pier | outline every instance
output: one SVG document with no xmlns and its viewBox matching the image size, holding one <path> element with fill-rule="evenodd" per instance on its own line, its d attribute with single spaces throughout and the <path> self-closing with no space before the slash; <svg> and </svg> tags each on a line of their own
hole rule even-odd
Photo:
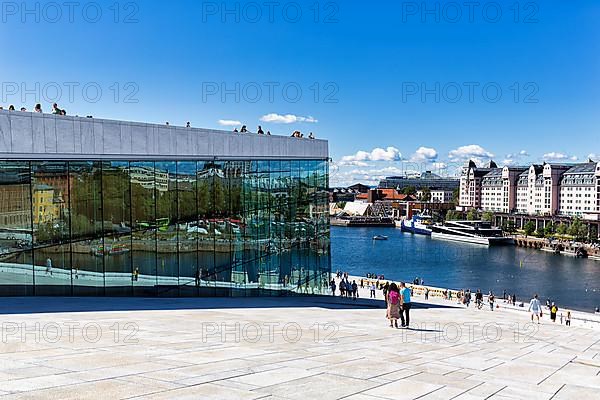
<svg viewBox="0 0 600 400">
<path fill-rule="evenodd" d="M 588 245 L 565 240 L 529 237 L 518 235 L 515 238 L 515 244 L 520 247 L 537 249 L 542 251 L 551 252 L 556 254 L 600 260 L 600 247 Z"/>
</svg>

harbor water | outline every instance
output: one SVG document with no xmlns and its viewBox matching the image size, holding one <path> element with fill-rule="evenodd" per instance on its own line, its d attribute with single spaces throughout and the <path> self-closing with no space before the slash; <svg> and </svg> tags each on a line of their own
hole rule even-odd
<svg viewBox="0 0 600 400">
<path fill-rule="evenodd" d="M 590 312 L 600 305 L 600 261 L 572 257 L 512 246 L 486 246 L 437 240 L 426 236 L 403 233 L 398 228 L 346 228 L 333 226 L 331 230 L 332 250 L 332 271 L 342 270 L 357 276 L 364 276 L 368 273 L 384 274 L 387 279 L 412 281 L 416 277 L 422 278 L 426 284 L 443 288 L 481 290 L 486 294 L 490 289 L 498 296 L 502 296 L 504 290 L 509 294 L 516 293 L 517 302 L 528 302 L 536 292 L 543 303 L 549 298 L 560 307 Z M 390 239 L 385 241 L 372 240 L 375 235 L 385 235 Z"/>
</svg>

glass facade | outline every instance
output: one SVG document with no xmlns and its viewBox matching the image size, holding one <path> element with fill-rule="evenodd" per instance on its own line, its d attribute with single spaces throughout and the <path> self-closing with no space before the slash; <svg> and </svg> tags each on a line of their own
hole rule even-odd
<svg viewBox="0 0 600 400">
<path fill-rule="evenodd" d="M 235 296 L 278 295 L 292 292 L 313 294 L 326 293 L 330 267 L 328 204 L 328 165 L 326 160 L 301 160 L 228 161 L 212 160 L 151 161 L 0 161 L 0 296 L 42 295 L 73 296 Z"/>
</svg>

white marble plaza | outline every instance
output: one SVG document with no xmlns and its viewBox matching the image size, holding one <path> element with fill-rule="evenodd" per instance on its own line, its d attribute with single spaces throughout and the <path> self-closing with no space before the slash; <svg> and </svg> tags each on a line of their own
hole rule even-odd
<svg viewBox="0 0 600 400">
<path fill-rule="evenodd" d="M 0 346 L 0 399 L 320 399 L 382 400 L 386 399 L 600 399 L 600 331 L 583 325 L 570 327 L 544 320 L 540 326 L 527 325 L 528 317 L 524 312 L 512 310 L 467 309 L 445 300 L 432 300 L 427 303 L 417 296 L 411 318 L 412 330 L 389 329 L 382 303 L 362 299 L 357 301 L 315 297 L 309 298 L 159 299 L 36 298 L 1 299 L 2 342 Z"/>
</svg>

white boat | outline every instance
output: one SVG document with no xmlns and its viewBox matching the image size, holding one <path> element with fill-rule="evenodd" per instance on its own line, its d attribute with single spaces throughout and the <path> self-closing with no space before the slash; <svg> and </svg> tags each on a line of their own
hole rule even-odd
<svg viewBox="0 0 600 400">
<path fill-rule="evenodd" d="M 444 225 L 438 224 L 431 226 L 432 233 L 431 234 L 432 238 L 437 239 L 477 244 L 486 245 L 495 245 L 514 244 L 513 238 L 504 236 L 502 230 L 496 227 L 492 227 L 491 223 L 486 221 L 447 221 Z"/>
<path fill-rule="evenodd" d="M 373 240 L 379 240 L 383 241 L 384 240 L 388 240 L 388 237 L 383 235 L 377 235 L 373 237 Z"/>
<path fill-rule="evenodd" d="M 432 219 L 430 216 L 426 216 L 414 215 L 411 220 L 405 220 L 395 221 L 396 227 L 401 228 L 402 232 L 406 232 L 414 234 L 431 235 L 431 231 Z"/>
</svg>

